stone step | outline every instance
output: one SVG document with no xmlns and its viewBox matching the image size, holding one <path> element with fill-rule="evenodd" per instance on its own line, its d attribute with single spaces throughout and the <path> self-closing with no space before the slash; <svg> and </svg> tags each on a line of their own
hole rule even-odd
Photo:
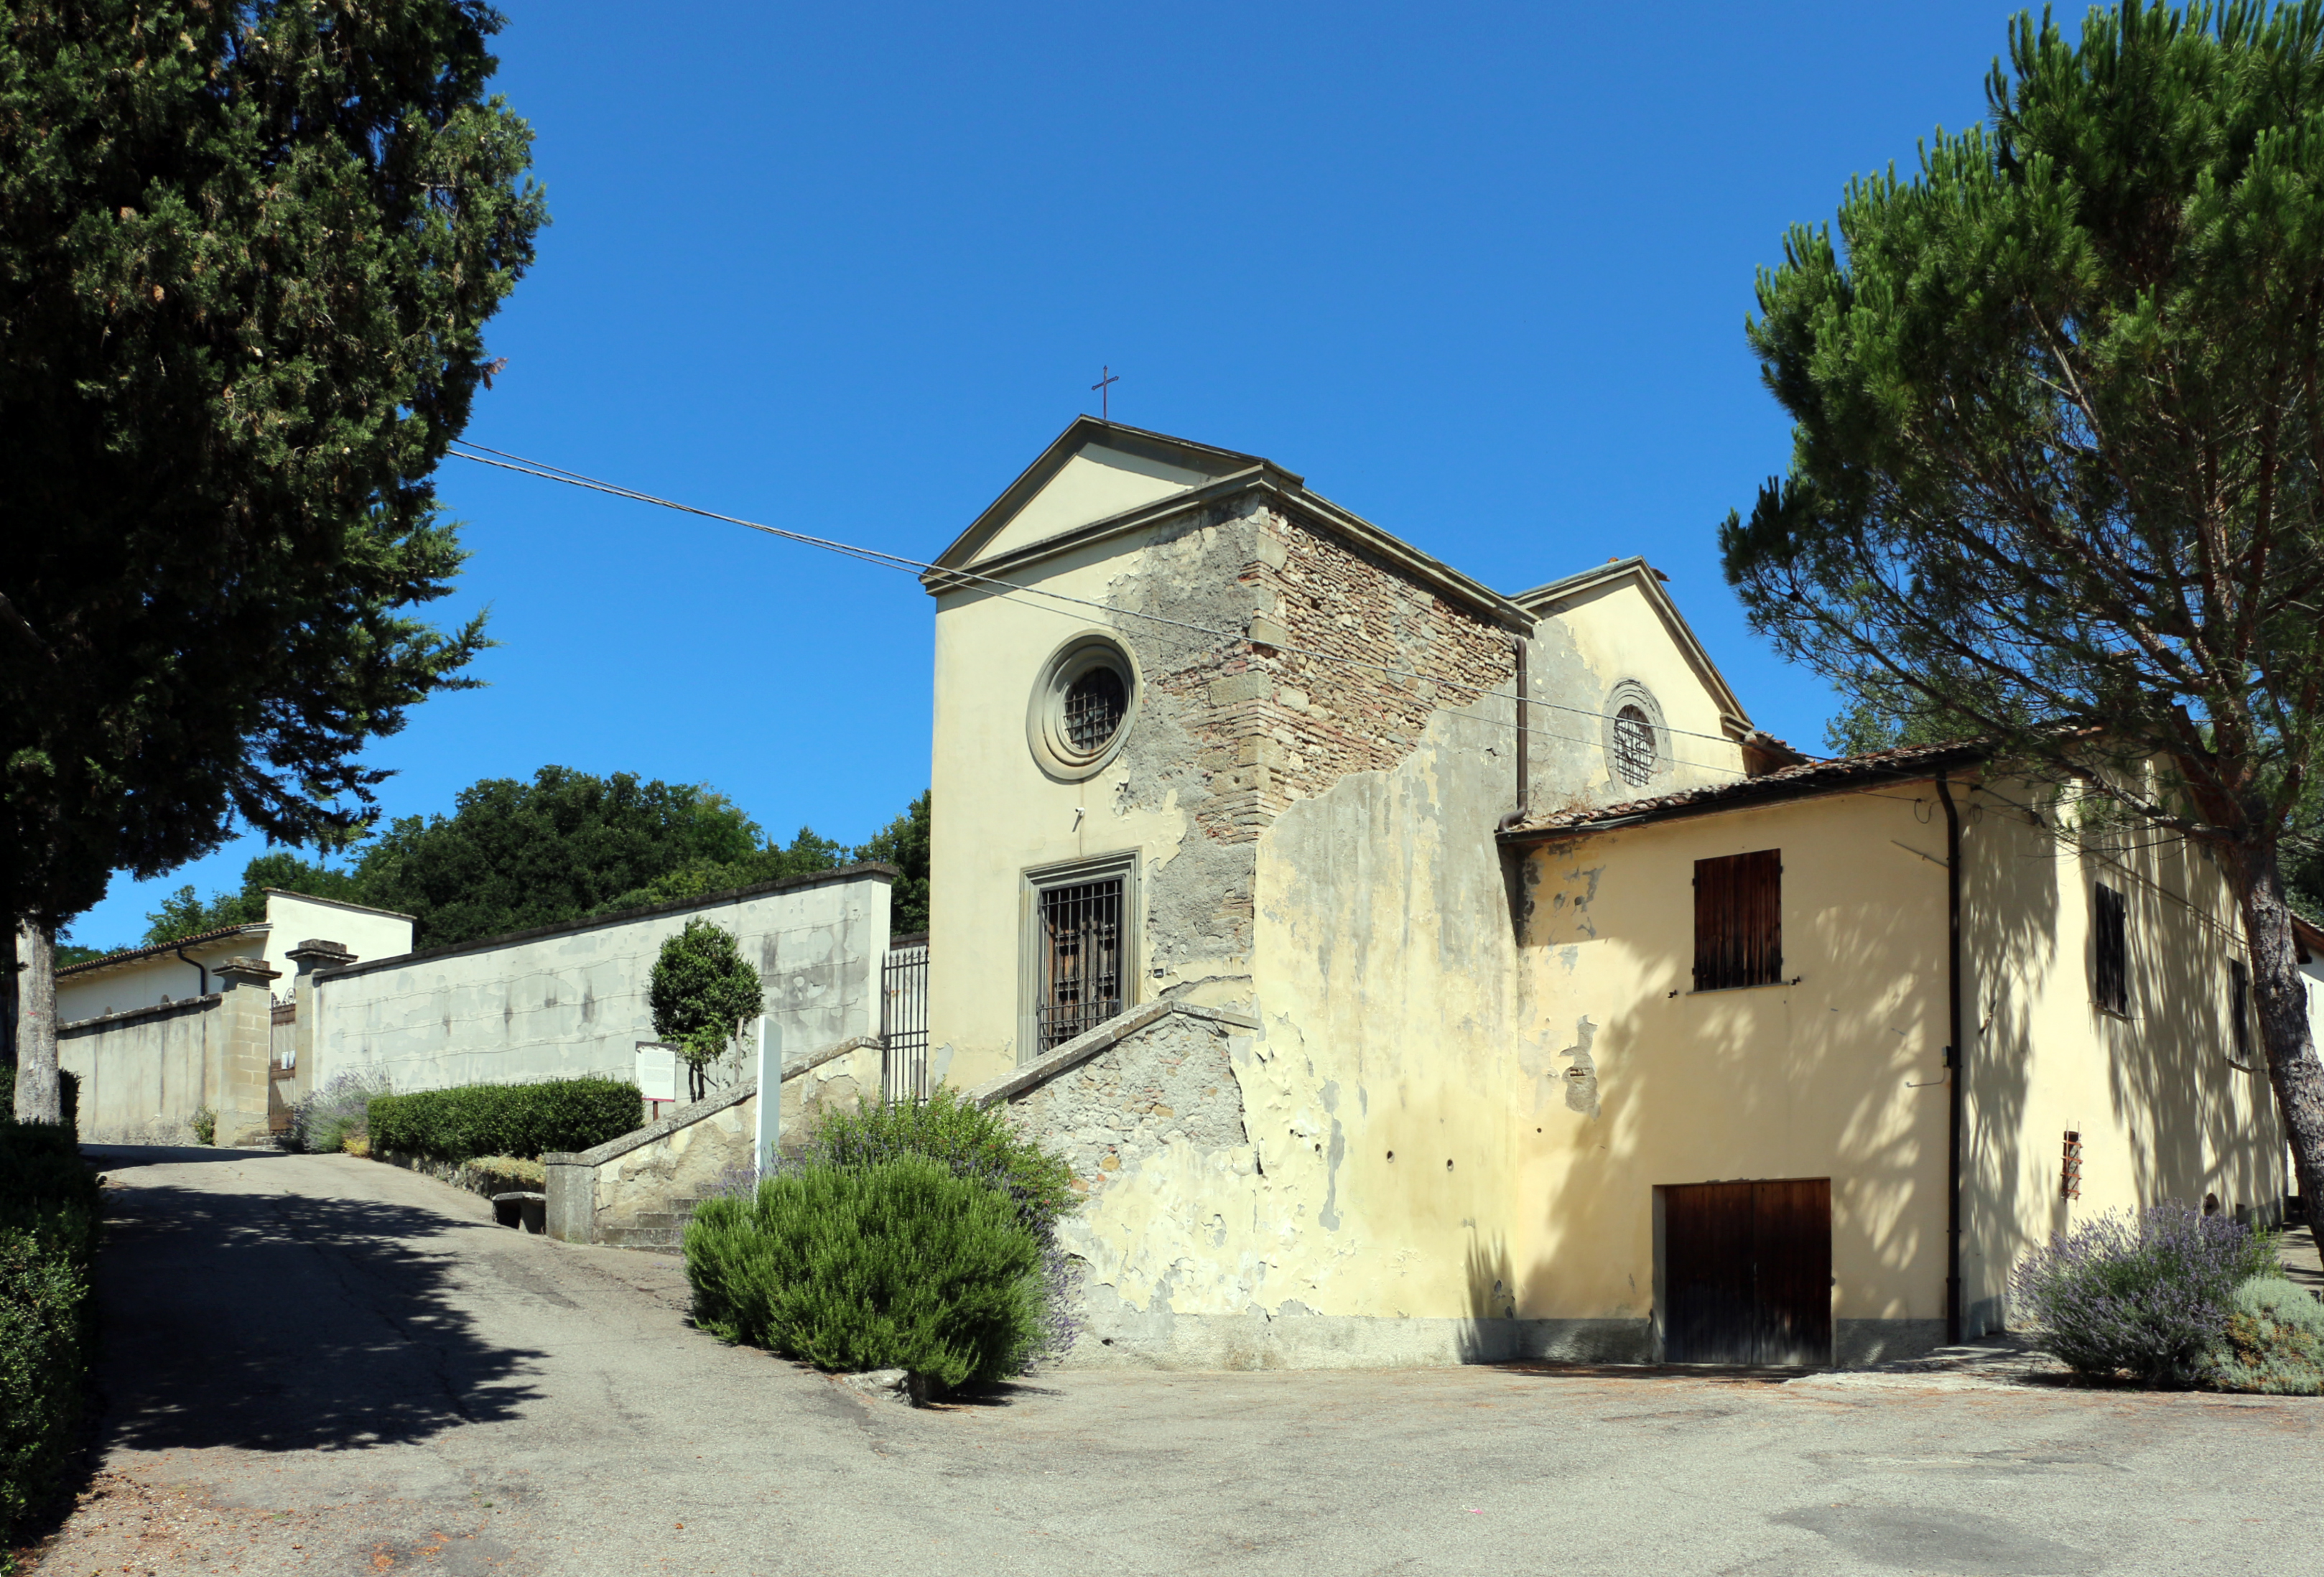
<svg viewBox="0 0 2324 1577">
<path fill-rule="evenodd" d="M 604 1246 L 674 1254 L 682 1250 L 683 1230 L 667 1227 L 617 1226 L 603 1229 L 600 1240 Z"/>
</svg>

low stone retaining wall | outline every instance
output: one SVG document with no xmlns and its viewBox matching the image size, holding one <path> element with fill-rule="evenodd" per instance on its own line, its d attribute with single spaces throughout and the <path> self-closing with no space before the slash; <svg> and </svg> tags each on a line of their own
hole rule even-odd
<svg viewBox="0 0 2324 1577">
<path fill-rule="evenodd" d="M 586 1151 L 544 1155 L 547 1234 L 560 1240 L 670 1249 L 692 1204 L 752 1167 L 757 1121 L 756 1085 L 739 1085 L 687 1106 L 652 1124 Z M 856 1037 L 784 1065 L 778 1148 L 789 1152 L 800 1146 L 814 1118 L 825 1109 L 852 1109 L 881 1090 L 882 1043 L 875 1037 Z"/>
</svg>

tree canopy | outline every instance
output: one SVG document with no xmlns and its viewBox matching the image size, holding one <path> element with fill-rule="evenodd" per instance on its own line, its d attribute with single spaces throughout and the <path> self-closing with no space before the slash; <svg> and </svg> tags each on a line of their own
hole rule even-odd
<svg viewBox="0 0 2324 1577">
<path fill-rule="evenodd" d="M 485 779 L 459 792 L 452 813 L 400 818 L 338 868 L 309 862 L 289 851 L 271 851 L 247 863 L 240 889 L 199 898 L 191 885 L 178 889 L 148 918 L 147 945 L 263 918 L 268 887 L 412 914 L 417 946 L 443 945 L 828 870 L 853 861 L 887 861 L 905 872 L 893 888 L 891 926 L 899 935 L 926 929 L 928 794 L 863 844 L 853 848 L 802 826 L 788 845 L 771 838 L 726 797 L 709 788 L 547 766 L 528 781 Z"/>
<path fill-rule="evenodd" d="M 2077 41 L 2048 19 L 2019 18 L 1987 84 L 1992 125 L 1930 141 L 1914 172 L 1851 181 L 1831 229 L 1794 227 L 1779 267 L 1762 272 L 1749 335 L 1766 383 L 1794 421 L 1792 465 L 1720 536 L 1727 570 L 1756 626 L 1902 726 L 1982 734 L 2005 759 L 2083 780 L 2126 812 L 2210 845 L 2237 885 L 2271 1069 L 2310 1197 L 2324 1187 L 2324 1073 L 2310 1052 L 2278 853 L 2292 815 L 2310 789 L 2324 707 L 2324 3 L 2166 6 L 2127 1 L 2088 14 Z"/>
<path fill-rule="evenodd" d="M 114 871 L 153 876 L 220 844 L 236 823 L 305 844 L 361 824 L 382 771 L 358 761 L 364 742 L 399 729 L 410 706 L 450 685 L 485 642 L 480 619 L 441 632 L 410 612 L 448 593 L 464 556 L 428 480 L 490 372 L 482 329 L 531 262 L 546 208 L 529 180 L 530 129 L 486 88 L 500 17 L 475 0 L 25 1 L 0 11 L 0 482 L 10 536 L 0 633 L 0 907 L 46 926 L 96 901 Z"/>
</svg>

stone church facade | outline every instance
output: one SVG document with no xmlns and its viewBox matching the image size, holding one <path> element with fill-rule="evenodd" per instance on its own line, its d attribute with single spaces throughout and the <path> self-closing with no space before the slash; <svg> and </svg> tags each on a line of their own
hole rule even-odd
<svg viewBox="0 0 2324 1577">
<path fill-rule="evenodd" d="M 1084 418 L 1065 432 L 923 576 L 936 607 L 928 1032 L 933 1075 L 997 1102 L 1070 1156 L 1088 1199 L 1068 1229 L 1085 1327 L 1074 1360 L 1222 1366 L 1450 1361 L 1509 1356 L 1860 1360 L 1997 1321 L 2007 1259 L 2054 1222 L 2038 1123 L 2079 1122 L 2110 1164 L 2090 1202 L 2220 1194 L 2227 1208 L 2271 1211 L 2282 1189 L 2264 1083 L 2234 1071 L 2222 943 L 2181 914 L 2219 907 L 2219 884 L 2190 868 L 2146 875 L 2179 903 L 2141 932 L 2142 989 L 2171 1003 L 2172 1043 L 2147 1050 L 2153 1078 L 2126 1100 L 2119 1012 L 2087 1010 L 2083 888 L 2131 879 L 2050 861 L 2057 881 L 2037 894 L 2000 853 L 2004 775 L 1974 759 L 1877 762 L 1832 775 L 1758 732 L 1647 564 L 1621 558 L 1514 595 L 1493 591 L 1324 498 L 1269 460 Z M 1988 941 L 1969 980 L 1945 964 L 1946 898 L 1894 844 L 1925 857 L 1941 769 L 1982 819 L 1999 880 L 1974 888 Z M 1962 1074 L 1970 1137 L 1954 1139 L 1948 1002 L 2000 982 L 2043 1059 L 2025 1050 L 1990 1091 Z M 1735 907 L 1748 980 L 1704 975 L 1705 901 Z M 1979 1222 L 1949 1236 L 1953 1199 Z"/>
</svg>

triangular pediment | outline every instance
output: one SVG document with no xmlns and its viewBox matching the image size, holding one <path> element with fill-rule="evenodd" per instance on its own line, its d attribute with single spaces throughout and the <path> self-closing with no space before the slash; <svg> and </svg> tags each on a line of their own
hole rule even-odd
<svg viewBox="0 0 2324 1577">
<path fill-rule="evenodd" d="M 1219 480 L 1267 465 L 1261 458 L 1084 417 L 1074 421 L 936 562 L 944 568 L 955 568 L 1017 553 L 1026 548 L 1204 488 Z"/>
</svg>

